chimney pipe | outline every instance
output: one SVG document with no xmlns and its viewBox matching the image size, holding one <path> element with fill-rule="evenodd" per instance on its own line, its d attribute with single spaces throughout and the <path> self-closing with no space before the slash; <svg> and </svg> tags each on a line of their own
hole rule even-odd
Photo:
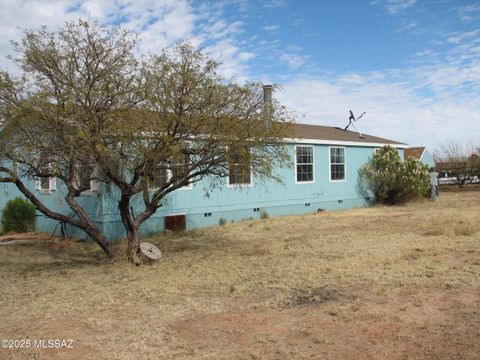
<svg viewBox="0 0 480 360">
<path fill-rule="evenodd" d="M 263 92 L 264 98 L 263 96 L 264 104 L 264 108 L 265 124 L 267 127 L 270 126 L 272 119 L 272 98 L 273 86 L 271 85 L 264 85 L 263 88 Z"/>
<path fill-rule="evenodd" d="M 263 88 L 264 97 L 264 101 L 265 105 L 271 105 L 272 101 L 272 94 L 273 86 L 271 85 L 264 85 Z"/>
</svg>

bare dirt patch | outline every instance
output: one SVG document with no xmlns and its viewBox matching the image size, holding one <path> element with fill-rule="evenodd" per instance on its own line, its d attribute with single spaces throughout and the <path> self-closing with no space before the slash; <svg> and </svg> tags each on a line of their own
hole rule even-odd
<svg viewBox="0 0 480 360">
<path fill-rule="evenodd" d="M 480 307 L 479 293 L 468 289 L 458 289 L 454 291 L 443 292 L 436 289 L 421 289 L 410 288 L 392 292 L 385 296 L 375 296 L 357 303 L 343 302 L 326 306 L 316 303 L 306 307 L 302 305 L 267 311 L 224 312 L 216 314 L 204 315 L 179 321 L 173 327 L 182 350 L 177 355 L 181 357 L 202 358 L 262 358 L 281 359 L 300 358 L 345 359 L 349 358 L 364 359 L 407 359 L 411 358 L 434 359 L 476 359 L 480 351 L 478 325 L 473 321 L 466 321 L 468 316 L 479 317 L 473 309 Z"/>
<path fill-rule="evenodd" d="M 477 359 L 480 352 L 480 192 L 442 193 L 437 202 L 423 201 L 396 207 L 382 206 L 338 212 L 311 213 L 300 216 L 243 221 L 205 229 L 154 236 L 145 240 L 158 246 L 165 256 L 152 266 L 132 267 L 125 261 L 109 262 L 95 244 L 80 242 L 51 243 L 47 241 L 38 241 L 20 246 L 0 246 L 0 336 L 7 339 L 74 339 L 74 349 L 0 349 L 0 359 L 198 359 L 470 359 Z M 122 252 L 126 244 L 118 243 L 115 250 Z"/>
</svg>

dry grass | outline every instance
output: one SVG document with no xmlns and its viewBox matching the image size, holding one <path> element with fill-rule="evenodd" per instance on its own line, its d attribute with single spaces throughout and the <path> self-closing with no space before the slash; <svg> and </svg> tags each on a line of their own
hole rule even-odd
<svg viewBox="0 0 480 360">
<path fill-rule="evenodd" d="M 265 312 L 303 305 L 320 306 L 324 313 L 351 322 L 357 310 L 373 296 L 382 296 L 398 289 L 428 288 L 443 289 L 479 289 L 480 258 L 480 192 L 442 194 L 436 202 L 424 201 L 397 207 L 377 207 L 339 212 L 326 212 L 288 217 L 246 221 L 176 234 L 159 235 L 148 239 L 162 250 L 164 258 L 154 266 L 132 267 L 123 260 L 111 265 L 93 245 L 88 243 L 50 246 L 33 245 L 13 247 L 0 247 L 1 334 L 3 338 L 72 338 L 76 349 L 44 352 L 30 350 L 0 351 L 0 358 L 78 358 L 95 356 L 108 359 L 128 359 L 170 357 L 182 358 L 197 357 L 188 353 L 172 326 L 180 320 L 232 311 L 248 311 Z M 264 357 L 265 347 L 256 352 Z M 243 352 L 233 357 L 248 357 Z M 125 247 L 119 243 L 118 251 Z"/>
</svg>

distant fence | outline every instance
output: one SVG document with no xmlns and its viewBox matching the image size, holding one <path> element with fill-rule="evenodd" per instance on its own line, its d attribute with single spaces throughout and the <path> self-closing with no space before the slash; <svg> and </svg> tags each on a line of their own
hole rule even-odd
<svg viewBox="0 0 480 360">
<path fill-rule="evenodd" d="M 480 184 L 469 184 L 462 186 L 455 184 L 439 184 L 439 190 L 440 192 L 444 191 L 444 192 L 465 191 L 480 191 Z"/>
</svg>

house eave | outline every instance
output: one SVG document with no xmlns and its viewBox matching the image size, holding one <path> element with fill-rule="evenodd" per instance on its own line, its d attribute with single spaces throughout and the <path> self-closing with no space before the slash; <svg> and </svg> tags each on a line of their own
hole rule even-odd
<svg viewBox="0 0 480 360">
<path fill-rule="evenodd" d="M 380 143 L 366 142 L 344 141 L 335 140 L 317 139 L 313 139 L 287 138 L 283 140 L 288 143 L 310 144 L 327 145 L 343 145 L 347 146 L 370 147 L 382 147 L 388 145 L 397 148 L 404 149 L 408 147 L 408 144 L 392 143 Z"/>
</svg>

